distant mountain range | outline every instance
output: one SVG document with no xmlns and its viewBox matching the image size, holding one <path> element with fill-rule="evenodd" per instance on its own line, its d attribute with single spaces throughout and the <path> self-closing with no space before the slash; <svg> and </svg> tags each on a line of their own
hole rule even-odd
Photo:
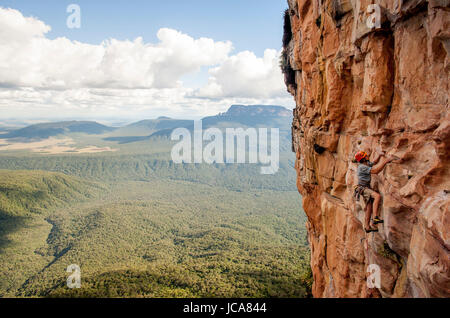
<svg viewBox="0 0 450 318">
<path fill-rule="evenodd" d="M 185 128 L 193 130 L 194 120 L 173 119 L 166 117 L 160 117 L 156 119 L 144 120 L 133 123 L 123 127 L 116 128 L 103 125 L 93 121 L 71 121 L 48 123 L 36 124 L 19 129 L 10 131 L 8 133 L 0 135 L 4 139 L 18 138 L 37 139 L 43 139 L 59 135 L 66 135 L 72 133 L 83 133 L 93 135 L 98 135 L 115 132 L 112 135 L 105 137 L 105 140 L 125 143 L 143 140 L 154 137 L 169 136 L 174 128 Z M 226 128 L 224 127 L 277 127 L 283 130 L 290 130 L 292 112 L 284 107 L 278 106 L 254 105 L 250 106 L 238 105 L 232 105 L 227 112 L 216 115 L 203 118 L 202 121 L 204 130 L 210 127 Z"/>
<path fill-rule="evenodd" d="M 157 131 L 168 129 L 172 130 L 172 129 L 180 127 L 184 127 L 188 126 L 192 124 L 192 120 L 183 120 L 173 119 L 166 117 L 162 117 L 152 120 L 143 120 L 126 126 L 125 128 L 140 128 L 138 129 L 144 128 L 152 130 Z"/>
<path fill-rule="evenodd" d="M 234 105 L 229 108 L 227 112 L 216 115 L 203 118 L 202 121 L 204 128 L 215 127 L 221 127 L 225 125 L 228 127 L 238 126 L 257 127 L 267 127 L 265 128 L 276 127 L 283 129 L 290 128 L 292 115 L 292 111 L 280 106 L 272 106 L 256 105 L 250 106 L 238 105 Z"/>
<path fill-rule="evenodd" d="M 292 111 L 290 111 L 282 106 L 260 105 L 244 106 L 246 105 L 232 105 L 226 113 L 219 114 L 218 116 L 227 117 L 239 117 L 243 116 L 262 117 L 288 117 L 292 115 Z"/>
<path fill-rule="evenodd" d="M 44 139 L 49 137 L 71 133 L 101 134 L 115 130 L 115 128 L 110 127 L 100 124 L 96 122 L 88 121 L 68 121 L 64 122 L 46 123 L 32 125 L 27 127 L 11 131 L 6 134 L 0 136 L 7 139 L 12 138 L 40 138 Z"/>
</svg>

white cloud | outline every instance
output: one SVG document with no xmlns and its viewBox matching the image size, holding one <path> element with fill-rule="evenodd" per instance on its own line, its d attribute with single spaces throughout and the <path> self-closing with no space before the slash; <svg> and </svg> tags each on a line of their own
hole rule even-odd
<svg viewBox="0 0 450 318">
<path fill-rule="evenodd" d="M 225 60 L 232 48 L 231 42 L 215 42 L 211 39 L 202 38 L 196 39 L 177 31 L 169 29 L 160 29 L 157 35 L 160 42 L 156 44 L 147 44 L 140 38 L 130 41 L 107 40 L 99 45 L 91 45 L 73 41 L 63 38 L 51 40 L 44 36 L 51 28 L 35 18 L 26 18 L 16 10 L 0 8 L 0 83 L 9 86 L 51 88 L 97 87 L 122 88 L 157 88 L 174 87 L 181 76 L 198 70 L 202 66 L 215 65 Z"/>
<path fill-rule="evenodd" d="M 287 95 L 278 65 L 279 52 L 267 49 L 262 59 L 247 51 L 231 56 L 232 42 L 220 42 L 205 38 L 195 39 L 176 30 L 164 28 L 157 32 L 158 43 L 146 43 L 140 37 L 132 41 L 106 40 L 98 45 L 82 43 L 65 38 L 49 39 L 46 35 L 52 28 L 36 18 L 23 16 L 18 10 L 0 8 L 0 117 L 23 116 L 90 116 L 105 115 L 135 117 L 157 113 L 175 117 L 186 116 L 192 117 L 208 115 L 223 111 L 232 103 L 264 103 L 292 105 L 292 98 Z M 181 79 L 184 75 L 197 73 L 203 67 L 209 68 L 210 78 L 206 86 L 198 90 L 183 86 Z"/>
<path fill-rule="evenodd" d="M 162 115 L 177 118 L 198 118 L 219 113 L 225 111 L 233 104 L 262 104 L 294 106 L 293 100 L 290 96 L 275 98 L 223 98 L 219 99 L 187 98 L 194 90 L 180 85 L 174 88 L 156 89 L 139 89 L 83 88 L 63 90 L 39 90 L 31 88 L 13 89 L 0 89 L 0 118 L 84 118 L 97 119 L 107 117 L 117 117 L 130 119 L 155 118 Z"/>
<path fill-rule="evenodd" d="M 207 85 L 195 92 L 194 96 L 211 98 L 232 97 L 265 98 L 271 98 L 285 96 L 285 88 L 281 71 L 279 65 L 279 60 L 280 52 L 271 49 L 267 49 L 262 58 L 258 58 L 253 52 L 247 51 L 241 52 L 236 55 L 228 57 L 221 65 L 208 71 L 211 76 Z"/>
<path fill-rule="evenodd" d="M 51 27 L 40 21 L 32 17 L 24 17 L 19 11 L 12 9 L 5 9 L 0 7 L 0 39 L 11 42 L 26 41 L 35 36 L 41 37 L 51 30 Z"/>
</svg>

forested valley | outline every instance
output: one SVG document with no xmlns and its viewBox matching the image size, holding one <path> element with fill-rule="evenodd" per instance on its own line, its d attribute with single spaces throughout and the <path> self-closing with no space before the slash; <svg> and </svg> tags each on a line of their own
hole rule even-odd
<svg viewBox="0 0 450 318">
<path fill-rule="evenodd" d="M 0 152 L 0 297 L 309 297 L 312 282 L 305 226 L 306 218 L 301 208 L 301 198 L 296 190 L 293 154 L 290 152 L 288 131 L 284 136 L 279 171 L 273 175 L 260 175 L 259 165 L 241 164 L 174 164 L 168 156 L 172 144 L 166 137 L 142 138 L 155 132 L 135 126 L 127 128 L 128 134 L 112 129 L 91 134 L 76 131 L 65 135 L 76 141 L 79 148 L 88 145 L 115 147 L 117 151 L 111 152 L 76 154 L 69 151 L 63 154 L 41 153 L 20 150 Z M 71 263 L 80 266 L 82 282 L 81 288 L 68 289 L 66 282 L 69 274 L 66 270 Z M 130 142 L 120 142 L 111 139 L 122 135 L 142 137 Z"/>
</svg>

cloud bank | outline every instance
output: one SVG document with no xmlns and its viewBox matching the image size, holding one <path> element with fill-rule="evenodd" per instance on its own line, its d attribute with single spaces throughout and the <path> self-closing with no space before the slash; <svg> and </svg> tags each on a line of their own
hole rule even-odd
<svg viewBox="0 0 450 318">
<path fill-rule="evenodd" d="M 176 30 L 162 27 L 157 34 L 158 43 L 145 43 L 141 37 L 131 40 L 121 41 L 114 39 L 108 39 L 97 45 L 78 42 L 64 38 L 48 39 L 47 34 L 52 28 L 34 17 L 24 17 L 19 10 L 0 8 L 0 105 L 1 117 L 16 116 L 28 111 L 33 113 L 54 111 L 66 116 L 103 114 L 126 116 L 133 112 L 151 115 L 152 113 L 179 116 L 188 114 L 201 116 L 221 111 L 232 103 L 285 103 L 291 100 L 285 91 L 282 75 L 277 64 L 280 52 L 270 49 L 266 50 L 263 57 L 257 57 L 253 52 L 245 51 L 232 55 L 233 47 L 230 41 L 222 42 L 207 38 L 195 38 Z M 194 74 L 207 67 L 210 79 L 199 88 L 186 87 L 181 80 L 185 75 Z"/>
</svg>

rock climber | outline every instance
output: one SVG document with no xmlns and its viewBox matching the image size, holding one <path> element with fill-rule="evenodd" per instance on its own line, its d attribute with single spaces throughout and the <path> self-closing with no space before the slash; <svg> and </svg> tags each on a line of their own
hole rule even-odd
<svg viewBox="0 0 450 318">
<path fill-rule="evenodd" d="M 355 187 L 355 198 L 360 201 L 364 208 L 365 212 L 365 221 L 364 228 L 366 233 L 375 232 L 379 230 L 374 226 L 384 222 L 379 215 L 379 206 L 381 195 L 377 192 L 371 189 L 371 174 L 377 174 L 382 171 L 387 164 L 395 160 L 399 163 L 399 159 L 394 157 L 385 158 L 380 161 L 381 157 L 385 156 L 384 152 L 380 153 L 373 161 L 369 161 L 369 156 L 365 151 L 360 151 L 355 154 L 355 161 L 358 162 L 357 174 L 358 178 L 358 183 Z M 373 225 L 372 227 L 370 223 L 372 213 L 374 217 L 372 221 Z"/>
</svg>

